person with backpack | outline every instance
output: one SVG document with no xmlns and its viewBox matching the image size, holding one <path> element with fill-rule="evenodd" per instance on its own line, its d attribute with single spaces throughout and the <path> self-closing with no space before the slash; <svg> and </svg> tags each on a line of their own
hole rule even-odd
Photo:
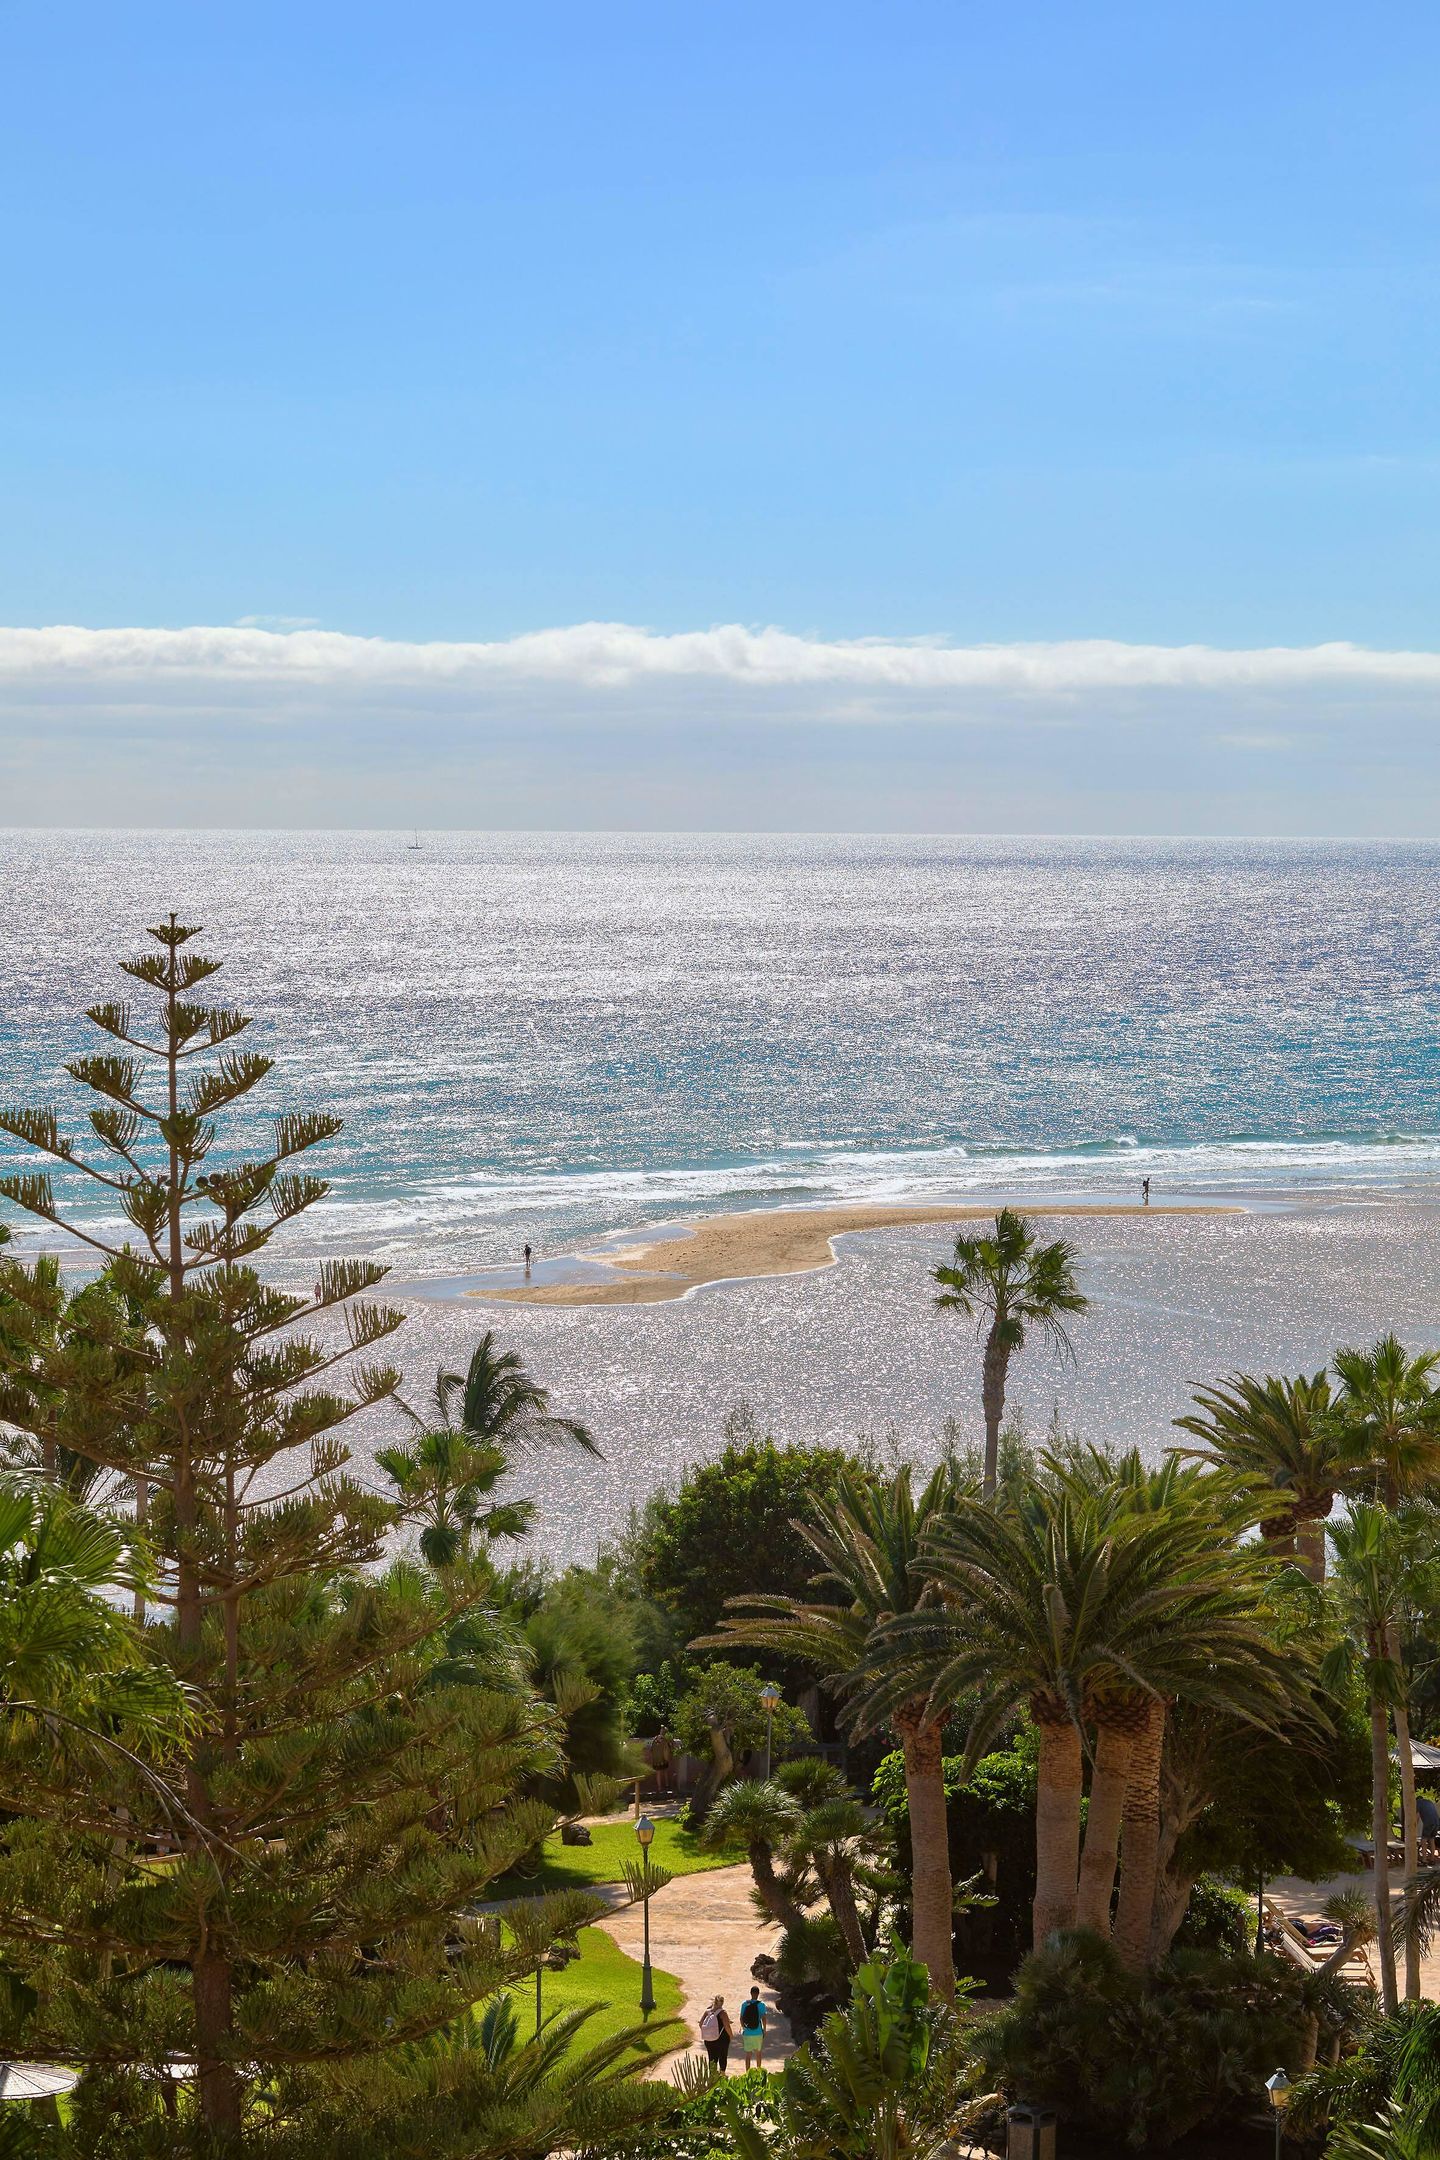
<svg viewBox="0 0 1440 2160">
<path fill-rule="evenodd" d="M 722 1996 L 716 1995 L 700 2019 L 700 2035 L 710 2061 L 722 2075 L 728 2074 L 728 2057 L 733 2028 Z"/>
<path fill-rule="evenodd" d="M 740 2018 L 742 2051 L 747 2068 L 762 2066 L 768 2008 L 763 2000 L 758 1986 L 752 1986 L 748 1999 L 741 2005 Z"/>
</svg>

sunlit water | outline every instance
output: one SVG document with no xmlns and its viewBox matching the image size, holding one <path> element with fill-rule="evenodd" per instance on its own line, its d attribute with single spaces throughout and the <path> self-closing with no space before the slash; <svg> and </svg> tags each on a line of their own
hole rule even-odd
<svg viewBox="0 0 1440 2160">
<path fill-rule="evenodd" d="M 366 1250 L 412 1283 L 514 1258 L 523 1240 L 552 1255 L 605 1231 L 742 1205 L 1017 1193 L 1132 1195 L 1148 1173 L 1159 1196 L 1244 1197 L 1263 1214 L 1078 1226 L 1098 1307 L 1079 1332 L 1073 1373 L 1027 1357 L 1018 1392 L 1033 1423 L 1061 1410 L 1095 1435 L 1160 1444 L 1190 1380 L 1234 1363 L 1319 1364 L 1335 1341 L 1390 1322 L 1437 1341 L 1431 1200 L 1440 1157 L 1440 1061 L 1435 1032 L 1440 850 L 1429 846 L 454 835 L 238 835 L 0 834 L 0 1090 L 9 1100 L 64 1099 L 59 1064 L 84 1043 L 83 1005 L 119 989 L 112 960 L 173 905 L 229 963 L 220 988 L 258 1016 L 252 1040 L 277 1058 L 265 1107 L 333 1106 L 347 1125 L 327 1164 L 334 1192 L 290 1237 L 296 1267 L 321 1250 Z M 945 1234 L 902 1232 L 845 1244 L 842 1266 L 811 1278 L 718 1288 L 671 1307 L 570 1312 L 417 1304 L 406 1353 L 417 1371 L 456 1358 L 490 1316 L 607 1442 L 606 1465 L 537 1464 L 557 1551 L 584 1550 L 626 1500 L 713 1446 L 725 1411 L 742 1395 L 788 1435 L 897 1431 L 929 1449 L 948 1409 L 972 1410 L 974 1356 L 964 1332 L 931 1313 L 924 1286 Z"/>
</svg>

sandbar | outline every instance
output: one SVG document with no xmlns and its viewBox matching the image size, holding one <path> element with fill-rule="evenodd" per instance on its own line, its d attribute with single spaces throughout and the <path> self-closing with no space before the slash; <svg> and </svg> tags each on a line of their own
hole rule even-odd
<svg viewBox="0 0 1440 2160">
<path fill-rule="evenodd" d="M 583 1257 L 605 1262 L 607 1277 L 569 1283 L 547 1283 L 468 1293 L 485 1299 L 546 1306 L 599 1306 L 660 1303 L 678 1299 L 699 1288 L 720 1282 L 816 1271 L 836 1263 L 832 1239 L 846 1233 L 994 1219 L 994 1204 L 902 1205 L 864 1203 L 801 1208 L 760 1209 L 702 1218 L 686 1226 L 689 1236 L 647 1240 L 638 1232 L 636 1242 Z M 1245 1211 L 1232 1205 L 1169 1206 L 1128 1203 L 1025 1204 L 1024 1213 L 1032 1218 L 1151 1217 L 1230 1214 Z"/>
</svg>

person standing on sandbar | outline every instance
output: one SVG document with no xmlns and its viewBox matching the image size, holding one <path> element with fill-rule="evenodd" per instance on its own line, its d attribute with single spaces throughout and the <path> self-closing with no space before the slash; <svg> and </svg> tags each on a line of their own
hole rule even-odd
<svg viewBox="0 0 1440 2160">
<path fill-rule="evenodd" d="M 524 1266 L 524 1272 L 527 1280 L 531 1277 L 532 1261 L 532 1247 L 528 1242 L 523 1246 Z"/>
<path fill-rule="evenodd" d="M 1143 1205 L 1148 1206 L 1150 1203 L 1150 1196 L 1151 1180 L 1149 1176 L 1145 1176 L 1142 1181 L 1142 1191 Z M 527 1270 L 528 1268 L 528 1258 L 527 1260 Z"/>
</svg>

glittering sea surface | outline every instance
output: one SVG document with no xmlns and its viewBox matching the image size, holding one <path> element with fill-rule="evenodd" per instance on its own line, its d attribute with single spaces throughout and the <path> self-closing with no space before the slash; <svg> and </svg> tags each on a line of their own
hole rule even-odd
<svg viewBox="0 0 1440 2160">
<path fill-rule="evenodd" d="M 1078 1331 L 1075 1369 L 1026 1353 L 1016 1395 L 1037 1428 L 1053 1411 L 1094 1436 L 1161 1446 L 1190 1381 L 1240 1363 L 1295 1368 L 1392 1321 L 1417 1342 L 1440 1341 L 1434 1210 L 1440 1166 L 1440 848 L 1421 845 L 429 834 L 412 850 L 406 834 L 50 834 L 0 833 L 0 1091 L 8 1100 L 65 1099 L 59 1064 L 84 1043 L 83 1006 L 120 988 L 113 964 L 145 922 L 175 906 L 229 962 L 220 988 L 258 1016 L 251 1039 L 277 1059 L 264 1108 L 327 1105 L 347 1120 L 326 1165 L 334 1189 L 278 1256 L 298 1270 L 320 1251 L 368 1251 L 413 1284 L 513 1259 L 524 1239 L 553 1256 L 606 1232 L 740 1207 L 850 1199 L 1132 1197 L 1147 1173 L 1159 1197 L 1241 1201 L 1246 1214 L 1076 1224 L 1095 1307 Z M 669 1307 L 543 1311 L 417 1300 L 404 1342 L 416 1375 L 456 1359 L 492 1319 L 607 1445 L 604 1465 L 541 1461 L 527 1475 L 547 1507 L 548 1552 L 585 1552 L 628 1502 L 715 1445 L 726 1411 L 744 1397 L 774 1429 L 932 1451 L 947 1412 L 975 1420 L 976 1360 L 969 1336 L 929 1308 L 925 1279 L 946 1234 L 908 1230 L 843 1241 L 841 1265 L 811 1277 L 717 1287 Z"/>
</svg>

